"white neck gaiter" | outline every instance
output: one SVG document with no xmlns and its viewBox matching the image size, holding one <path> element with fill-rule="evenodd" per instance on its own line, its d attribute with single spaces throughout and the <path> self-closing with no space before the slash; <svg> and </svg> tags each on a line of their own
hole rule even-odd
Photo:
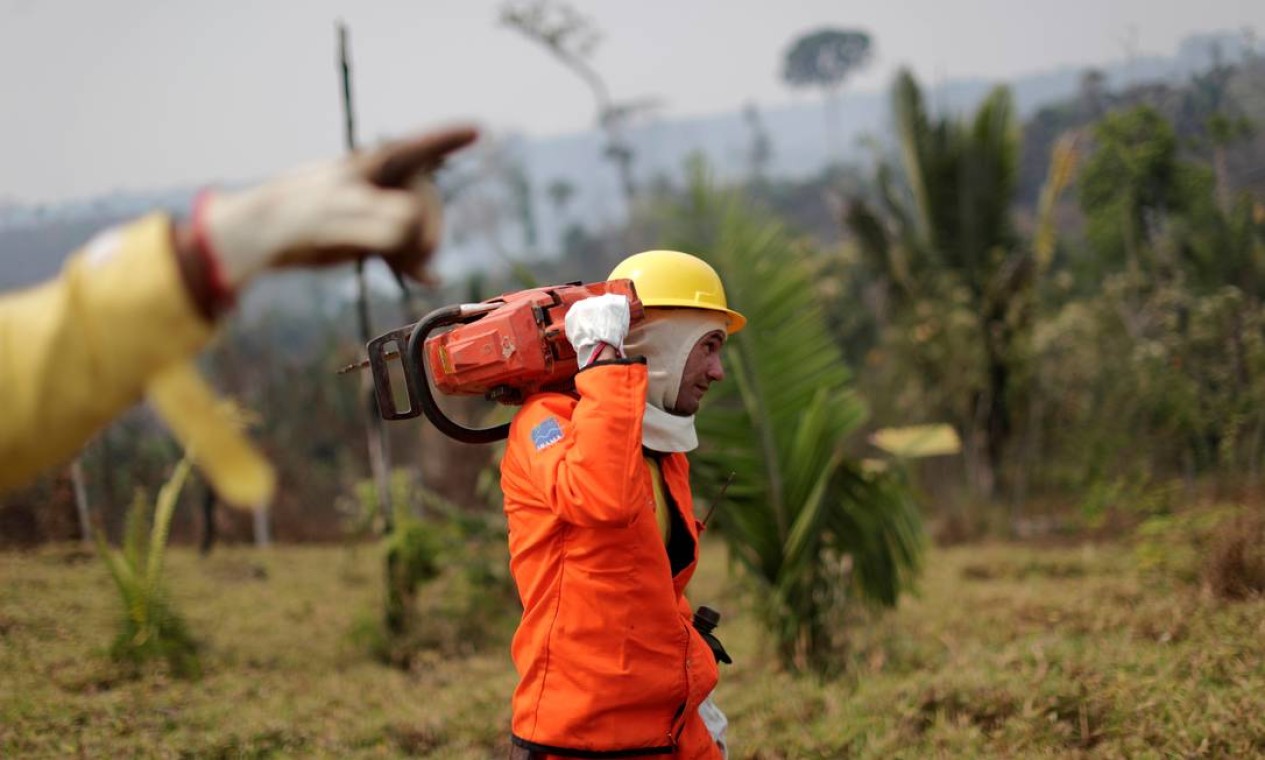
<svg viewBox="0 0 1265 760">
<path fill-rule="evenodd" d="M 651 450 L 663 452 L 684 452 L 696 449 L 698 444 L 693 415 L 683 416 L 672 413 L 686 362 L 694 347 L 702 337 L 713 331 L 727 329 L 727 319 L 724 314 L 709 310 L 689 308 L 665 309 L 648 307 L 645 319 L 632 327 L 624 345 L 626 356 L 645 356 L 648 368 L 647 402 L 643 422 L 643 445 Z"/>
</svg>

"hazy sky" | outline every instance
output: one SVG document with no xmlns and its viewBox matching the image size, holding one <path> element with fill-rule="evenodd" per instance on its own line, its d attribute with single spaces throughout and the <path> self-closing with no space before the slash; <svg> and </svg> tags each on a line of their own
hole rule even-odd
<svg viewBox="0 0 1265 760">
<path fill-rule="evenodd" d="M 501 0 L 93 0 L 0 0 L 0 199 L 33 201 L 81 196 L 108 191 L 254 177 L 340 150 L 341 131 L 334 59 L 334 21 L 341 16 L 351 25 L 361 137 L 368 140 L 439 121 L 470 118 L 498 130 L 552 135 L 587 128 L 593 121 L 592 101 L 580 82 L 541 50 L 495 22 Z M 1253 27 L 1265 36 L 1265 0 L 769 0 L 578 0 L 575 4 L 606 32 L 595 59 L 617 98 L 659 95 L 669 117 L 735 109 L 750 99 L 765 106 L 816 96 L 787 90 L 778 79 L 781 56 L 795 34 L 820 25 L 866 28 L 875 38 L 878 55 L 869 70 L 849 86 L 863 91 L 883 88 L 898 65 L 908 64 L 929 81 L 968 76 L 1001 79 L 1062 65 L 1083 66 L 1122 58 L 1131 34 L 1140 53 L 1171 53 L 1188 33 Z"/>
</svg>

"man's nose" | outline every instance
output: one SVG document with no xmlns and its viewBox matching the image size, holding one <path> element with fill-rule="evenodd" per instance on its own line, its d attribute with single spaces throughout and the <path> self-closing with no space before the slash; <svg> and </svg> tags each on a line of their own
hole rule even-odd
<svg viewBox="0 0 1265 760">
<path fill-rule="evenodd" d="M 710 363 L 708 374 L 708 378 L 713 382 L 718 382 L 723 381 L 725 377 L 725 373 L 722 362 L 719 357 L 715 357 Z"/>
</svg>

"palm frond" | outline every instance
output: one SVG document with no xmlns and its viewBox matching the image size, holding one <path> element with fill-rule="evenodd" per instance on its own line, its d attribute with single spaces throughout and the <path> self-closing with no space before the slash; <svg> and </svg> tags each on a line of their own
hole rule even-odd
<svg viewBox="0 0 1265 760">
<path fill-rule="evenodd" d="M 145 582 L 148 589 L 157 589 L 172 518 L 178 498 L 192 466 L 192 459 L 186 455 L 177 465 L 174 472 L 159 491 L 150 539 L 150 544 L 146 559 L 146 569 Z"/>
<path fill-rule="evenodd" d="M 1055 211 L 1063 192 L 1070 183 L 1075 172 L 1079 153 L 1075 136 L 1068 134 L 1059 138 L 1054 147 L 1046 180 L 1041 190 L 1038 206 L 1038 218 L 1034 240 L 1034 249 L 1036 260 L 1038 278 L 1048 270 L 1053 258 L 1056 239 L 1056 228 Z"/>
<path fill-rule="evenodd" d="M 143 489 L 137 488 L 125 516 L 125 520 L 122 550 L 128 564 L 138 569 L 142 566 L 146 542 L 150 527 L 150 521 L 148 497 Z"/>
<path fill-rule="evenodd" d="M 898 75 L 893 91 L 893 107 L 902 161 L 907 180 L 914 197 L 916 214 L 912 220 L 920 241 L 929 242 L 934 228 L 931 218 L 932 208 L 928 179 L 926 175 L 928 144 L 933 137 L 919 87 L 909 70 L 903 69 Z"/>
</svg>

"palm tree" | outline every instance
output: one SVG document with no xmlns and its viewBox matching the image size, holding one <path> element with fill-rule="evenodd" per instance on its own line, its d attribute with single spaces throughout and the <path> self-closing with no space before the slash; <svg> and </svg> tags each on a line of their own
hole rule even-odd
<svg viewBox="0 0 1265 760">
<path fill-rule="evenodd" d="M 728 380 L 716 386 L 698 425 L 706 446 L 695 460 L 702 495 L 718 494 L 736 472 L 716 515 L 732 555 L 755 581 L 761 615 L 785 666 L 826 672 L 838 666 L 843 615 L 857 601 L 890 607 L 912 582 L 920 563 L 922 537 L 919 513 L 897 471 L 870 473 L 846 453 L 848 442 L 866 417 L 864 407 L 852 392 L 850 374 L 824 320 L 804 255 L 784 229 L 739 197 L 710 190 L 698 172 L 689 199 L 681 206 L 676 245 L 704 256 L 722 273 L 730 300 L 749 317 L 749 327 L 732 338 L 726 354 Z"/>
<path fill-rule="evenodd" d="M 901 183 L 889 166 L 882 167 L 878 175 L 880 215 L 865 200 L 853 199 L 845 221 L 856 237 L 869 267 L 886 283 L 894 310 L 905 318 L 904 328 L 915 328 L 914 321 L 943 319 L 950 309 L 972 321 L 978 366 L 972 369 L 974 387 L 956 422 L 976 455 L 976 484 L 985 495 L 992 495 L 1012 428 L 1011 400 L 1016 346 L 1027 330 L 1035 259 L 1029 246 L 1022 243 L 1013 226 L 1010 209 L 1016 185 L 1018 134 L 1010 93 L 1000 86 L 989 95 L 970 122 L 928 116 L 919 87 L 908 71 L 901 72 L 894 89 L 893 106 L 901 158 Z M 924 356 L 922 368 L 931 378 L 961 369 Z"/>
</svg>

